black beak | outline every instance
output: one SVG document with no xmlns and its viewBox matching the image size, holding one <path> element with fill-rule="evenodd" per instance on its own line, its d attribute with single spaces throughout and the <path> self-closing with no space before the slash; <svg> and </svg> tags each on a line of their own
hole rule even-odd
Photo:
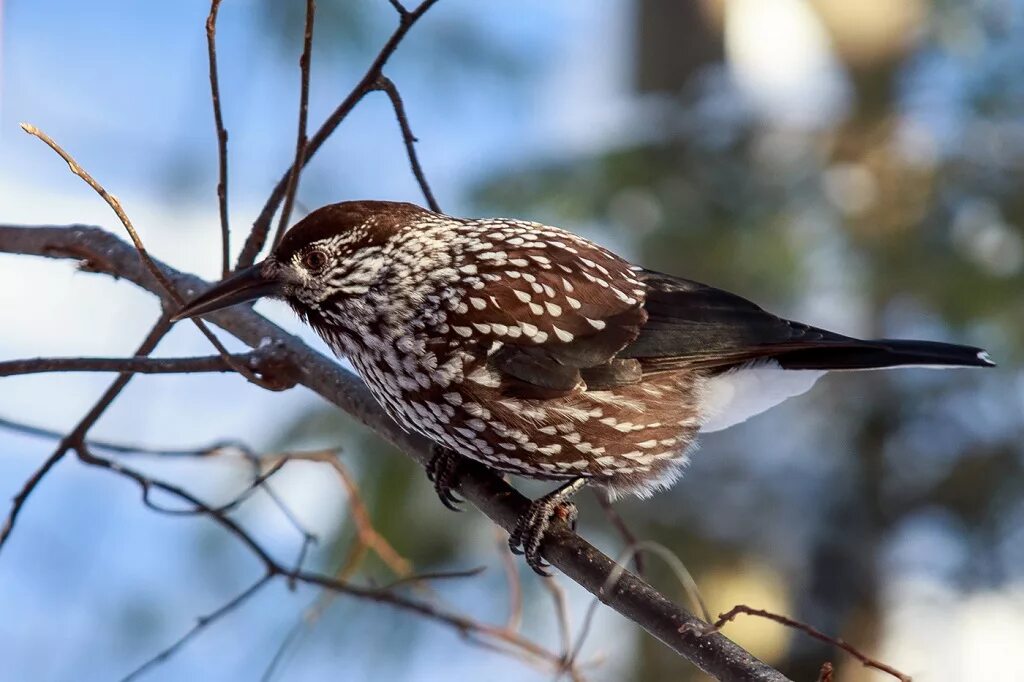
<svg viewBox="0 0 1024 682">
<path fill-rule="evenodd" d="M 172 317 L 171 322 L 207 314 L 240 303 L 257 299 L 262 297 L 280 295 L 280 285 L 277 280 L 263 276 L 263 263 L 257 263 L 251 267 L 238 271 L 210 288 L 187 304 Z"/>
</svg>

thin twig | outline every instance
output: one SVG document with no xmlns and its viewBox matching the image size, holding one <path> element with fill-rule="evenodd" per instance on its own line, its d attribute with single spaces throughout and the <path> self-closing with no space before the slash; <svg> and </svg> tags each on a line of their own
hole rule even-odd
<svg viewBox="0 0 1024 682">
<path fill-rule="evenodd" d="M 221 0 L 212 0 L 206 26 L 211 97 L 217 137 L 219 176 L 217 188 L 222 244 L 222 277 L 226 277 L 230 272 L 230 236 L 227 192 L 228 194 L 228 167 L 227 150 L 228 134 L 223 122 L 221 107 L 216 49 L 216 24 Z"/>
<path fill-rule="evenodd" d="M 574 682 L 579 682 L 581 678 L 576 669 L 573 658 L 573 645 L 567 599 L 563 588 L 553 579 L 541 579 L 541 585 L 551 594 L 557 624 L 559 629 L 560 648 L 562 660 L 558 675 L 569 673 Z"/>
<path fill-rule="evenodd" d="M 174 286 L 149 255 L 138 233 L 117 198 L 111 194 L 86 171 L 79 165 L 76 160 L 48 135 L 31 124 L 22 123 L 21 127 L 27 133 L 39 139 L 46 144 L 66 162 L 70 171 L 88 184 L 110 206 L 124 226 L 146 268 L 156 278 L 179 307 L 184 306 L 184 300 Z M 232 362 L 226 349 L 201 320 L 193 318 L 193 322 L 207 338 L 225 360 L 231 364 L 236 371 L 251 382 L 268 389 L 277 390 L 290 387 L 290 385 L 283 386 L 273 381 L 262 378 L 246 367 Z"/>
<path fill-rule="evenodd" d="M 415 148 L 415 144 L 418 140 L 412 132 L 399 91 L 393 82 L 387 77 L 382 74 L 378 79 L 375 88 L 386 93 L 393 107 L 396 118 L 401 130 L 403 140 L 412 171 L 430 209 L 439 214 L 442 210 L 435 198 L 424 173 Z"/>
<path fill-rule="evenodd" d="M 523 606 L 523 596 L 518 565 L 515 555 L 508 551 L 508 543 L 506 535 L 500 528 L 495 527 L 494 531 L 496 539 L 497 550 L 503 565 L 508 594 L 508 614 L 505 625 L 506 629 L 517 632 L 522 622 Z"/>
<path fill-rule="evenodd" d="M 316 8 L 315 0 L 306 0 L 306 12 L 303 49 L 300 59 L 300 97 L 295 156 L 289 175 L 284 201 L 277 229 L 272 246 L 276 246 L 281 240 L 288 226 L 298 186 L 299 178 L 304 164 L 305 152 L 308 141 L 306 134 L 308 118 L 308 103 L 313 31 Z"/>
<path fill-rule="evenodd" d="M 337 457 L 337 449 L 327 449 L 307 452 L 289 453 L 283 456 L 291 460 L 298 460 L 325 463 L 333 468 L 346 491 L 350 510 L 357 537 L 357 545 L 336 575 L 340 579 L 347 579 L 355 572 L 363 553 L 359 548 L 371 549 L 394 574 L 402 578 L 412 575 L 412 566 L 374 527 L 367 507 L 360 492 L 359 487 L 351 473 Z"/>
<path fill-rule="evenodd" d="M 2 550 L 13 530 L 18 517 L 25 503 L 44 477 L 66 454 L 71 448 L 82 441 L 89 430 L 121 392 L 134 375 L 130 373 L 121 373 L 110 385 L 93 406 L 67 436 L 62 439 L 55 450 L 29 478 L 13 499 L 11 508 L 0 530 L 0 550 Z M 152 352 L 171 327 L 167 315 L 162 315 L 134 354 L 138 356 L 145 356 Z"/>
<path fill-rule="evenodd" d="M 662 558 L 669 566 L 683 590 L 697 606 L 704 618 L 704 622 L 710 621 L 710 615 L 694 579 L 679 557 L 662 544 L 651 541 L 643 541 L 631 545 L 617 558 L 615 567 L 609 574 L 604 585 L 591 602 L 587 610 L 575 644 L 567 658 L 567 664 L 572 663 L 579 656 L 591 628 L 598 603 L 603 600 L 603 596 L 611 591 L 623 576 L 628 573 L 625 565 L 631 556 L 643 551 L 653 552 Z"/>
<path fill-rule="evenodd" d="M 439 571 L 424 573 L 410 575 L 396 580 L 389 583 L 383 588 L 389 590 L 412 583 L 426 582 L 431 581 L 457 579 L 475 577 L 483 573 L 487 567 L 481 566 L 469 569 L 446 571 Z"/>
<path fill-rule="evenodd" d="M 846 652 L 867 667 L 875 669 L 888 674 L 904 682 L 913 682 L 911 677 L 880 661 L 865 654 L 841 638 L 832 637 L 807 624 L 782 615 L 741 604 L 721 614 L 716 621 L 696 634 L 702 635 L 718 631 L 727 623 L 732 621 L 739 615 L 744 614 L 764 618 L 804 633 L 814 638 L 837 647 Z"/>
<path fill-rule="evenodd" d="M 303 157 L 303 164 L 307 164 L 323 144 L 364 96 L 372 90 L 383 68 L 412 27 L 438 0 L 424 0 L 416 8 L 401 15 L 399 24 L 377 55 L 361 79 L 309 139 Z M 284 198 L 291 173 L 290 167 L 274 187 L 263 208 L 255 221 L 239 256 L 237 267 L 246 267 L 253 263 L 265 244 L 274 214 Z"/>
<path fill-rule="evenodd" d="M 240 606 L 267 585 L 274 576 L 269 573 L 265 573 L 254 583 L 217 609 L 209 614 L 197 618 L 196 623 L 183 635 L 173 643 L 146 661 L 121 679 L 124 682 L 137 679 L 150 669 L 164 662 L 180 650 L 197 634 Z"/>
<path fill-rule="evenodd" d="M 148 491 L 144 491 L 143 499 L 146 506 L 153 510 L 164 514 L 176 516 L 184 516 L 208 514 L 211 509 L 220 514 L 225 514 L 235 509 L 249 499 L 256 490 L 260 488 L 288 462 L 282 459 L 267 471 L 261 474 L 248 484 L 244 490 L 227 502 L 216 506 L 206 507 L 192 507 L 185 509 L 177 509 L 164 507 L 149 500 Z"/>
<path fill-rule="evenodd" d="M 639 538 L 633 533 L 623 518 L 614 507 L 606 492 L 601 489 L 593 488 L 594 495 L 606 517 L 622 538 L 627 546 L 635 546 L 640 542 Z M 632 559 L 637 574 L 646 578 L 645 561 L 642 552 L 634 552 Z"/>
<path fill-rule="evenodd" d="M 36 358 L 7 361 L 0 361 L 0 377 L 16 375 L 56 372 L 126 372 L 140 374 L 167 374 L 235 371 L 222 356 L 206 356 L 183 358 L 150 358 L 146 357 L 114 358 L 79 357 L 69 358 Z M 233 354 L 231 358 L 238 363 L 248 362 L 253 356 L 251 353 Z"/>
</svg>

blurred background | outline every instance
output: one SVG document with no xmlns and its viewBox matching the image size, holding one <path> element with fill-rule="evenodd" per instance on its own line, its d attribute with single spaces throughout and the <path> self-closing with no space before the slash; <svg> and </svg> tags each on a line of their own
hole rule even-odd
<svg viewBox="0 0 1024 682">
<path fill-rule="evenodd" d="M 827 377 L 807 395 L 703 442 L 686 476 L 671 492 L 617 507 L 638 536 L 665 544 L 688 566 L 714 614 L 740 603 L 783 612 L 851 642 L 919 680 L 1008 679 L 1024 666 L 1024 354 L 1024 79 L 1024 0 L 615 0 L 583 2 L 441 0 L 414 29 L 386 70 L 404 96 L 427 175 L 445 211 L 459 215 L 521 217 L 566 226 L 646 265 L 733 290 L 780 314 L 853 335 L 922 337 L 985 346 L 1000 366 L 993 371 L 906 371 Z M 0 222 L 30 224 L 91 223 L 119 231 L 113 215 L 50 151 L 17 128 L 25 120 L 49 132 L 122 201 L 153 254 L 214 280 L 219 268 L 215 138 L 208 89 L 204 25 L 208 2 L 0 1 Z M 124 675 L 258 577 L 261 569 L 246 550 L 207 520 L 160 517 L 144 508 L 133 485 L 66 459 L 32 497 L 0 559 L 0 678 L 7 680 L 109 680 Z M 436 586 L 446 604 L 498 623 L 509 608 L 499 540 L 481 514 L 450 515 L 437 501 L 421 470 L 358 425 L 302 390 L 266 394 L 233 375 L 138 377 L 93 431 L 96 437 L 160 447 L 190 447 L 236 437 L 260 451 L 340 445 L 379 529 L 419 572 L 487 566 L 481 577 Z M 293 154 L 303 2 L 226 0 L 220 13 L 219 52 L 224 113 L 230 136 L 230 196 L 235 248 Z M 551 679 L 551 675 L 468 644 L 437 625 L 377 606 L 340 599 L 292 640 L 273 679 Z M 155 299 L 123 282 L 76 272 L 72 263 L 0 255 L 0 357 L 131 354 L 158 313 Z M 308 166 L 295 213 L 356 197 L 420 201 L 387 99 L 371 93 Z M 147 677 L 154 680 L 257 680 L 316 593 L 274 584 Z M 385 0 L 318 0 L 309 124 L 317 125 L 358 79 L 396 22 Z M 324 465 L 294 462 L 272 480 L 274 489 L 321 540 L 309 565 L 332 573 L 353 539 L 344 488 Z M 694 669 L 616 614 L 600 609 L 584 649 L 588 677 L 597 680 L 703 679 Z M 55 429 L 70 429 L 112 378 L 101 375 L 49 375 L 0 379 L 0 417 Z M 835 661 L 840 680 L 882 679 L 831 649 L 767 622 L 740 619 L 726 633 L 797 680 L 814 679 L 823 660 Z M 237 457 L 185 461 L 125 454 L 136 466 L 183 484 L 210 501 L 226 501 L 246 485 L 248 469 Z M 0 429 L 0 498 L 9 499 L 54 445 Z M 262 493 L 237 516 L 284 561 L 296 552 L 302 538 Z M 536 577 L 523 574 L 526 634 L 556 642 L 558 625 Z M 583 499 L 582 532 L 614 555 L 624 546 L 592 499 Z M 210 348 L 192 327 L 180 326 L 161 344 L 156 355 L 208 354 Z M 260 303 L 259 310 L 318 345 L 281 304 Z M 667 595 L 681 594 L 672 573 L 652 558 L 648 575 Z M 562 578 L 576 632 L 590 599 Z M 387 567 L 371 556 L 352 579 L 388 581 Z"/>
</svg>

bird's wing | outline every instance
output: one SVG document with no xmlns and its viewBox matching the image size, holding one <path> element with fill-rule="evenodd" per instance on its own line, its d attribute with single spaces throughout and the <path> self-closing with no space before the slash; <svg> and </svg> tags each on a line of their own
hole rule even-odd
<svg viewBox="0 0 1024 682">
<path fill-rule="evenodd" d="M 606 250 L 566 232 L 537 224 L 494 221 L 481 238 L 468 275 L 479 279 L 450 313 L 447 321 L 455 337 L 476 337 L 492 348 L 495 340 L 502 346 L 491 354 L 488 362 L 504 376 L 506 391 L 525 397 L 552 397 L 580 390 L 639 381 L 641 374 L 638 360 L 616 361 L 615 355 L 636 338 L 647 317 L 643 307 L 645 290 L 630 264 Z"/>
<path fill-rule="evenodd" d="M 696 282 L 669 275 L 644 270 L 636 273 L 647 289 L 645 309 L 649 317 L 636 340 L 619 354 L 620 358 L 639 359 L 646 372 L 682 368 L 724 368 L 763 358 L 782 360 L 791 357 L 795 367 L 810 351 L 864 346 L 865 342 L 776 316 L 740 296 Z"/>
</svg>

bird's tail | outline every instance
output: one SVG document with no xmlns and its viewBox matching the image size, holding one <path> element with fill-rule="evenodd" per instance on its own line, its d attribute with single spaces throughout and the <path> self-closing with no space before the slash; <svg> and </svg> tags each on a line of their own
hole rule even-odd
<svg viewBox="0 0 1024 682">
<path fill-rule="evenodd" d="M 772 357 L 785 369 L 851 370 L 876 369 L 905 366 L 942 367 L 994 367 L 995 363 L 991 361 L 986 351 L 975 347 L 928 341 L 879 339 L 866 341 L 853 341 L 848 344 L 823 343 L 822 345 L 783 352 Z"/>
</svg>

